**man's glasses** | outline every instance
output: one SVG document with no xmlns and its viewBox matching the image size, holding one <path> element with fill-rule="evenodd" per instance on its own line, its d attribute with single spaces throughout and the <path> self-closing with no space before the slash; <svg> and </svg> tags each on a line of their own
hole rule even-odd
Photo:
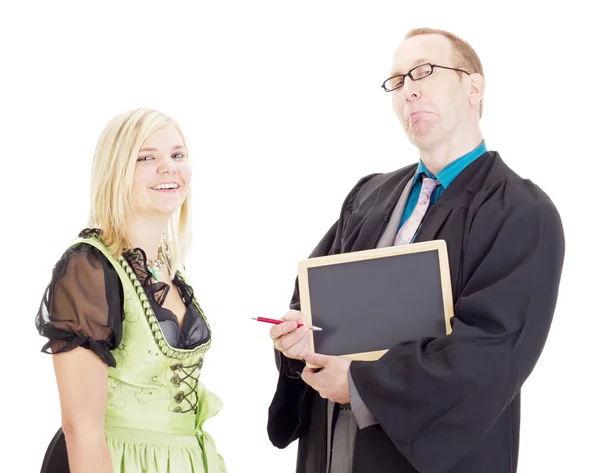
<svg viewBox="0 0 600 473">
<path fill-rule="evenodd" d="M 421 80 L 431 75 L 436 67 L 437 68 L 457 71 L 470 75 L 470 73 L 464 70 L 455 68 L 426 63 L 415 67 L 406 74 L 399 74 L 391 77 L 384 81 L 381 87 L 387 92 L 391 92 L 400 88 L 404 85 L 405 79 L 407 76 L 414 81 Z"/>
</svg>

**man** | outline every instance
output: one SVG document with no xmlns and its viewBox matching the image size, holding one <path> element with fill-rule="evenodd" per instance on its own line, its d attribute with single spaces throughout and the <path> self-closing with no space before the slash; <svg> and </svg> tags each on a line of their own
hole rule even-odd
<svg viewBox="0 0 600 473">
<path fill-rule="evenodd" d="M 312 253 L 313 257 L 437 239 L 446 240 L 455 306 L 451 335 L 442 338 L 422 339 L 396 345 L 377 361 L 356 361 L 309 353 L 307 327 L 296 328 L 301 316 L 297 285 L 285 322 L 270 329 L 280 373 L 276 392 L 269 410 L 268 433 L 273 444 L 282 449 L 298 438 L 297 473 L 515 473 L 519 447 L 520 389 L 532 371 L 545 343 L 555 308 L 564 255 L 564 236 L 561 220 L 551 200 L 533 182 L 521 178 L 506 165 L 497 152 L 487 150 L 479 127 L 485 83 L 481 63 L 474 50 L 464 41 L 443 30 L 418 29 L 410 31 L 394 55 L 392 72 L 382 87 L 392 95 L 393 107 L 409 139 L 419 150 L 420 162 L 390 173 L 369 175 L 361 179 L 346 197 L 339 218 Z M 323 368 L 319 370 L 305 369 L 305 361 Z"/>
</svg>

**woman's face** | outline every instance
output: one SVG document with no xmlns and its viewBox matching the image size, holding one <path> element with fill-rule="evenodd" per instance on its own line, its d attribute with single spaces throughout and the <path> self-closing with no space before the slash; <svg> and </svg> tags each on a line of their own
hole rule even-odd
<svg viewBox="0 0 600 473">
<path fill-rule="evenodd" d="M 182 138 L 174 126 L 167 125 L 151 133 L 143 144 L 138 153 L 133 184 L 133 200 L 135 211 L 138 215 L 151 217 L 160 216 L 168 217 L 174 212 L 178 210 L 188 195 L 189 185 L 191 177 L 191 168 L 183 142 Z"/>
</svg>

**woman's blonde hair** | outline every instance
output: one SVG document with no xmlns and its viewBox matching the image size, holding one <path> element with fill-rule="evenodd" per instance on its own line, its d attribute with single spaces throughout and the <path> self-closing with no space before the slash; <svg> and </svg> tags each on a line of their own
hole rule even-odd
<svg viewBox="0 0 600 473">
<path fill-rule="evenodd" d="M 101 229 L 103 242 L 114 257 L 118 258 L 125 249 L 131 249 L 131 244 L 127 239 L 125 233 L 125 221 L 134 209 L 132 191 L 135 168 L 138 153 L 144 142 L 151 133 L 167 125 L 172 125 L 179 133 L 186 147 L 185 138 L 178 123 L 170 117 L 156 110 L 145 108 L 139 108 L 121 113 L 112 119 L 104 129 L 98 141 L 93 159 L 91 183 L 91 208 L 88 227 Z M 191 243 L 192 234 L 191 225 L 191 195 L 188 189 L 188 195 L 180 208 L 169 220 L 162 244 L 163 253 L 167 256 L 167 264 L 172 274 L 181 267 Z"/>
</svg>

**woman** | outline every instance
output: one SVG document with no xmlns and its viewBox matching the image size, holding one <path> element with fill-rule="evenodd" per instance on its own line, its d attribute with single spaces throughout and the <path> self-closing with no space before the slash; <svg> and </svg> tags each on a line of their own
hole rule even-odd
<svg viewBox="0 0 600 473">
<path fill-rule="evenodd" d="M 198 381 L 205 355 L 211 343 L 211 329 L 195 298 L 182 264 L 190 244 L 191 230 L 189 217 L 191 169 L 184 138 L 177 123 L 162 113 L 147 109 L 137 109 L 117 116 L 106 127 L 98 142 L 93 163 L 91 212 L 88 226 L 57 263 L 36 319 L 38 332 L 49 339 L 42 351 L 52 353 L 62 413 L 62 425 L 71 473 L 225 472 L 226 468 L 210 436 L 202 430 L 203 421 L 220 411 L 221 401 Z M 61 463 L 60 430 L 46 454 L 46 471 L 68 471 Z"/>
</svg>

